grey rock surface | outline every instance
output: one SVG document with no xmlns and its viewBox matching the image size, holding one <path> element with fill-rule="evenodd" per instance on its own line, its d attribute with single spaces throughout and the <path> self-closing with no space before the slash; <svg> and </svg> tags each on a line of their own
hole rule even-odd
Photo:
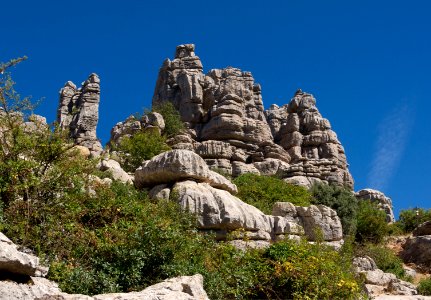
<svg viewBox="0 0 431 300">
<path fill-rule="evenodd" d="M 39 258 L 33 255 L 22 252 L 18 250 L 18 246 L 13 243 L 4 235 L 0 232 L 0 272 L 6 272 L 18 275 L 35 276 L 45 276 L 49 270 L 39 264 Z"/>
<path fill-rule="evenodd" d="M 431 221 L 427 221 L 421 224 L 416 228 L 412 231 L 413 236 L 420 236 L 431 235 Z"/>
<path fill-rule="evenodd" d="M 85 146 L 89 149 L 93 155 L 99 155 L 102 150 L 103 150 L 101 144 L 96 135 L 96 130 L 99 117 L 100 87 L 100 80 L 97 74 L 92 73 L 79 89 L 75 84 L 70 81 L 69 80 L 60 91 L 60 97 L 59 106 L 57 112 L 57 121 L 63 129 L 69 130 L 71 136 L 77 145 Z"/>
<path fill-rule="evenodd" d="M 145 187 L 152 187 L 159 184 L 168 183 L 174 183 L 182 180 L 193 179 L 202 182 L 207 182 L 213 187 L 223 189 L 232 193 L 237 193 L 237 187 L 227 179 L 221 175 L 215 172 L 210 170 L 205 162 L 200 156 L 193 152 L 188 150 L 182 150 L 178 149 L 165 152 L 158 155 L 149 160 L 144 162 L 142 166 L 135 171 L 135 185 L 140 188 Z"/>
<path fill-rule="evenodd" d="M 101 171 L 106 171 L 110 172 L 113 178 L 114 179 L 123 182 L 123 183 L 132 184 L 134 179 L 133 176 L 129 175 L 126 171 L 123 170 L 119 162 L 116 161 L 112 159 L 102 159 L 99 167 Z"/>
<path fill-rule="evenodd" d="M 431 272 L 431 235 L 425 235 L 421 236 L 409 237 L 403 245 L 403 249 L 401 253 L 401 256 L 405 263 L 414 263 L 420 269 L 426 272 Z"/>
<path fill-rule="evenodd" d="M 386 219 L 388 223 L 392 223 L 396 221 L 394 216 L 393 209 L 392 200 L 383 193 L 377 190 L 371 189 L 363 189 L 355 193 L 355 197 L 359 200 L 369 200 L 373 202 L 378 203 L 377 204 L 381 210 L 385 211 L 386 215 Z"/>
<path fill-rule="evenodd" d="M 249 172 L 268 175 L 276 174 L 286 178 L 302 176 L 311 180 L 294 181 L 296 183 L 310 185 L 316 181 L 330 182 L 346 185 L 353 188 L 353 180 L 349 172 L 344 150 L 330 126 L 329 121 L 322 117 L 315 106 L 315 100 L 312 95 L 298 91 L 289 103 L 280 107 L 274 105 L 268 110 L 264 111 L 260 85 L 256 84 L 251 74 L 232 67 L 210 70 L 207 74 L 203 74 L 203 67 L 200 59 L 194 52 L 195 48 L 193 44 L 178 45 L 173 61 L 166 59 L 160 69 L 152 101 L 154 106 L 169 101 L 179 110 L 182 120 L 186 124 L 189 140 L 174 141 L 172 148 L 193 150 L 204 158 L 212 169 L 220 169 L 235 176 Z M 286 163 L 282 167 L 273 161 L 264 165 L 260 163 L 271 159 Z"/>
</svg>

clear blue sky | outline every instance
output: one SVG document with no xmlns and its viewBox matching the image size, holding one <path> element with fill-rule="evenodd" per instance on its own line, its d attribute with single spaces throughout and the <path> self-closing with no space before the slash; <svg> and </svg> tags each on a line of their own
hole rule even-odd
<svg viewBox="0 0 431 300">
<path fill-rule="evenodd" d="M 14 69 L 14 77 L 20 94 L 45 99 L 37 112 L 54 122 L 58 101 L 58 91 L 68 79 L 80 84 L 92 72 L 98 73 L 102 82 L 102 88 L 98 134 L 105 143 L 109 138 L 109 131 L 115 123 L 150 105 L 158 70 L 165 58 L 173 56 L 177 44 L 193 42 L 206 70 L 234 66 L 252 72 L 255 78 L 262 86 L 263 99 L 266 107 L 273 103 L 283 104 L 288 102 L 298 87 L 315 95 L 319 110 L 330 121 L 345 148 L 356 190 L 367 187 L 381 189 L 393 199 L 396 213 L 401 209 L 417 206 L 430 208 L 431 131 L 430 120 L 431 102 L 429 90 L 431 83 L 431 2 L 426 0 L 410 1 L 303 1 L 193 1 L 115 1 L 111 0 L 75 1 L 2 1 L 0 8 L 2 36 L 0 47 L 0 62 L 26 54 L 30 59 Z"/>
</svg>

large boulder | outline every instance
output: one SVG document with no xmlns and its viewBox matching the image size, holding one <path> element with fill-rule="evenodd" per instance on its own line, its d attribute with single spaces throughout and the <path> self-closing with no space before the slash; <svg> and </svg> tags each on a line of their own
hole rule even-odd
<svg viewBox="0 0 431 300">
<path fill-rule="evenodd" d="M 427 221 L 421 224 L 416 228 L 412 231 L 413 236 L 420 236 L 431 235 L 431 221 Z"/>
<path fill-rule="evenodd" d="M 426 272 L 431 272 L 431 235 L 425 235 L 421 236 L 409 237 L 403 245 L 403 249 L 401 253 L 401 256 L 406 263 L 414 263 L 420 269 Z"/>
<path fill-rule="evenodd" d="M 142 166 L 137 169 L 135 173 L 135 185 L 139 188 L 153 186 L 164 183 L 175 183 L 175 182 L 189 179 L 193 179 L 201 182 L 205 182 L 209 184 L 213 187 L 223 189 L 232 193 L 237 193 L 237 187 L 223 176 L 215 172 L 210 170 L 205 162 L 200 156 L 193 152 L 188 150 L 182 150 L 178 149 L 165 152 L 158 155 L 149 160 L 144 162 Z"/>
<path fill-rule="evenodd" d="M 5 235 L 0 232 L 0 272 L 6 272 L 14 275 L 37 276 L 45 276 L 49 270 L 39 264 L 39 258 L 33 255 L 22 252 L 18 250 L 18 246 L 8 239 Z"/>
<path fill-rule="evenodd" d="M 386 220 L 389 224 L 395 222 L 395 217 L 393 211 L 393 209 L 392 200 L 384 194 L 384 193 L 377 190 L 371 189 L 363 189 L 355 193 L 355 197 L 359 200 L 369 200 L 376 203 L 380 209 L 384 211 L 386 214 Z"/>
</svg>

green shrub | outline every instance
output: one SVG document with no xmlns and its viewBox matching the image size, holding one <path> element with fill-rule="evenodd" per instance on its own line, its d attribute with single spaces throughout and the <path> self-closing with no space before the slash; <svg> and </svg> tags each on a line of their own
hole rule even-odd
<svg viewBox="0 0 431 300">
<path fill-rule="evenodd" d="M 431 220 L 431 209 L 427 210 L 426 210 L 422 208 L 417 208 L 419 209 L 413 209 L 403 210 L 400 212 L 399 219 L 397 223 L 402 229 L 405 233 L 409 233 L 413 231 L 418 225 L 426 221 L 427 221 Z"/>
<path fill-rule="evenodd" d="M 389 249 L 382 245 L 377 245 L 368 243 L 362 246 L 361 246 L 356 249 L 356 256 L 368 256 L 372 258 L 375 262 L 378 268 L 385 272 L 394 274 L 399 278 L 406 280 L 407 279 L 402 260 L 395 254 L 393 250 Z"/>
<path fill-rule="evenodd" d="M 427 278 L 420 281 L 418 285 L 418 292 L 420 295 L 424 295 L 431 296 L 431 278 Z"/>
<path fill-rule="evenodd" d="M 356 198 L 350 190 L 346 188 L 334 185 L 320 184 L 314 184 L 310 190 L 311 194 L 313 195 L 312 202 L 314 204 L 320 204 L 328 206 L 337 211 L 337 214 L 340 218 L 342 225 L 344 235 L 348 235 L 355 236 L 357 222 L 356 221 L 358 206 L 358 202 Z"/>
<path fill-rule="evenodd" d="M 265 290 L 271 299 L 355 299 L 359 296 L 360 290 L 360 283 L 351 268 L 351 255 L 347 252 L 338 252 L 320 243 L 313 244 L 303 241 L 299 243 L 288 240 L 275 244 L 268 248 L 265 254 L 270 260 L 273 272 L 269 278 L 270 282 L 266 283 Z"/>
<path fill-rule="evenodd" d="M 140 165 L 141 167 L 143 161 L 150 159 L 155 156 L 165 151 L 171 150 L 170 148 L 166 143 L 166 137 L 161 135 L 156 132 L 148 132 L 144 131 L 135 134 L 130 137 L 126 136 L 122 138 L 118 146 L 114 147 L 114 150 L 118 151 L 121 161 L 122 166 L 125 170 L 129 172 L 134 172 Z"/>
<path fill-rule="evenodd" d="M 165 128 L 163 133 L 168 137 L 176 136 L 180 131 L 184 129 L 184 124 L 181 120 L 180 114 L 171 102 L 164 102 L 153 106 L 152 111 L 160 113 L 163 116 L 165 124 Z"/>
<path fill-rule="evenodd" d="M 370 242 L 374 243 L 378 243 L 382 242 L 384 238 L 388 233 L 388 226 L 386 220 L 386 216 L 385 212 L 379 209 L 376 204 L 371 202 L 368 200 L 359 200 L 359 206 L 357 218 L 357 225 L 356 240 L 361 243 Z"/>
<path fill-rule="evenodd" d="M 243 201 L 256 207 L 267 214 L 272 214 L 272 207 L 275 202 L 290 202 L 299 206 L 305 206 L 310 205 L 311 195 L 304 187 L 296 186 L 285 182 L 279 178 L 267 176 L 261 176 L 249 173 L 238 176 L 233 182 L 237 185 L 239 191 L 237 196 Z"/>
</svg>

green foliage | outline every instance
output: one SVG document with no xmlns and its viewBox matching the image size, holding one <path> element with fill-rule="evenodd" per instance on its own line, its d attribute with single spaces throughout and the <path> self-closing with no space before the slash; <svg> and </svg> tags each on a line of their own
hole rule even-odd
<svg viewBox="0 0 431 300">
<path fill-rule="evenodd" d="M 395 275 L 399 278 L 404 280 L 408 279 L 405 272 L 403 268 L 403 263 L 401 259 L 391 250 L 382 245 L 377 245 L 368 243 L 361 246 L 356 249 L 357 256 L 368 256 L 372 258 L 375 262 L 378 268 L 386 272 L 391 273 Z"/>
<path fill-rule="evenodd" d="M 374 243 L 378 243 L 382 242 L 384 238 L 388 233 L 388 226 L 386 220 L 386 216 L 385 212 L 379 209 L 376 204 L 371 202 L 368 200 L 359 200 L 359 206 L 357 218 L 357 225 L 356 240 L 361 243 L 370 242 Z"/>
<path fill-rule="evenodd" d="M 356 198 L 350 190 L 346 188 L 334 185 L 320 184 L 314 184 L 310 190 L 310 191 L 313 196 L 312 203 L 315 204 L 320 204 L 328 206 L 337 211 L 337 214 L 340 218 L 342 225 L 344 235 L 349 235 L 354 236 L 356 231 L 356 220 L 358 208 L 358 202 Z"/>
<path fill-rule="evenodd" d="M 299 206 L 305 206 L 310 205 L 311 195 L 304 187 L 296 186 L 285 182 L 279 178 L 267 176 L 261 176 L 249 173 L 238 176 L 233 182 L 237 185 L 239 191 L 237 196 L 243 201 L 256 207 L 267 214 L 271 214 L 273 205 L 276 202 L 290 202 Z"/>
<path fill-rule="evenodd" d="M 176 135 L 185 128 L 184 124 L 181 120 L 181 117 L 179 113 L 171 102 L 164 102 L 153 106 L 152 111 L 160 113 L 163 117 L 165 124 L 164 134 L 168 137 L 172 137 Z"/>
<path fill-rule="evenodd" d="M 349 251 L 344 251 L 338 252 L 320 243 L 310 244 L 305 241 L 298 243 L 290 241 L 285 241 L 273 245 L 267 249 L 265 255 L 270 259 L 273 272 L 269 278 L 270 282 L 265 284 L 265 290 L 272 298 L 295 299 L 355 299 L 359 296 L 360 290 L 360 283 L 351 268 L 351 256 Z"/>
<path fill-rule="evenodd" d="M 430 221 L 431 219 L 431 209 L 427 210 L 426 210 L 422 208 L 417 208 L 419 209 L 414 209 L 402 210 L 400 213 L 399 219 L 397 223 L 402 230 L 406 233 L 412 232 L 418 225 L 426 221 Z"/>
<path fill-rule="evenodd" d="M 421 295 L 431 296 L 431 278 L 427 278 L 420 281 L 418 285 L 418 293 Z"/>
<path fill-rule="evenodd" d="M 134 172 L 138 167 L 142 165 L 143 160 L 147 160 L 150 159 L 156 155 L 171 149 L 166 143 L 166 137 L 161 135 L 157 132 L 152 131 L 150 132 L 146 131 L 142 131 L 131 136 L 130 137 L 126 136 L 122 138 L 118 146 L 113 149 L 118 151 L 122 162 L 122 166 L 126 171 L 130 172 Z"/>
</svg>

